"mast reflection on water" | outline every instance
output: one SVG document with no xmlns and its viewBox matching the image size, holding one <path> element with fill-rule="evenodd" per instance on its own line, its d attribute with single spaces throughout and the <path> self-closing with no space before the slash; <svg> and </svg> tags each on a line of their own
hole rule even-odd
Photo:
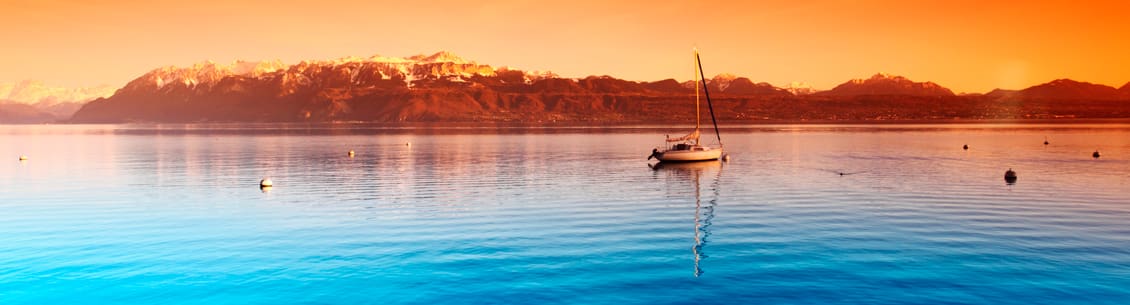
<svg viewBox="0 0 1130 305">
<path fill-rule="evenodd" d="M 699 278 L 704 272 L 701 267 L 701 261 L 709 256 L 703 252 L 711 234 L 710 227 L 715 216 L 714 212 L 720 196 L 719 187 L 723 163 L 719 161 L 708 161 L 706 162 L 676 163 L 658 163 L 649 165 L 653 170 L 667 172 L 669 178 L 684 179 L 691 178 L 694 189 L 694 201 L 695 205 L 694 218 L 694 243 L 692 247 L 692 251 L 694 258 L 694 276 Z M 712 194 L 710 200 L 703 204 L 702 199 L 702 187 L 701 177 L 708 171 L 716 171 L 714 178 L 708 186 Z"/>
</svg>

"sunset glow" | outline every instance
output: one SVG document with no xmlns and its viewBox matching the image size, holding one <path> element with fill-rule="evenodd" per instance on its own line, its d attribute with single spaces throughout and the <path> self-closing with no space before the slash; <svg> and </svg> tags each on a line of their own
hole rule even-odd
<svg viewBox="0 0 1130 305">
<path fill-rule="evenodd" d="M 745 1 L 576 1 L 547 3 L 531 1 L 439 1 L 424 3 L 397 1 L 115 1 L 107 3 L 9 0 L 0 11 L 0 26 L 7 30 L 0 65 L 0 83 L 32 78 L 64 86 L 122 85 L 156 67 L 214 61 L 281 59 L 284 63 L 351 56 L 405 56 L 446 50 L 479 63 L 530 70 L 550 70 L 566 77 L 608 75 L 631 80 L 690 79 L 692 70 L 685 60 L 694 46 L 701 50 L 707 75 L 730 73 L 781 86 L 798 81 L 825 90 L 853 78 L 864 78 L 881 71 L 920 81 L 932 81 L 958 92 L 986 92 L 995 88 L 1020 89 L 1062 77 L 1118 87 L 1130 81 L 1128 1 L 945 1 L 933 4 L 914 1 L 779 1 L 756 3 Z"/>
</svg>

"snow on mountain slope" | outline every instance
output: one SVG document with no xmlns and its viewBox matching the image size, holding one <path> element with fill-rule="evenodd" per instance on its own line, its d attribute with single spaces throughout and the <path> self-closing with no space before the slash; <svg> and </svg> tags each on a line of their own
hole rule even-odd
<svg viewBox="0 0 1130 305">
<path fill-rule="evenodd" d="M 376 55 L 369 57 L 346 57 L 333 60 L 325 60 L 303 61 L 293 65 L 286 65 L 277 60 L 256 62 L 240 61 L 230 64 L 219 64 L 209 61 L 195 64 L 188 67 L 178 67 L 172 66 L 155 69 L 126 85 L 127 90 L 149 89 L 172 90 L 179 88 L 195 89 L 199 86 L 210 88 L 223 79 L 234 76 L 256 78 L 278 78 L 283 86 L 301 86 L 310 84 L 314 80 L 323 79 L 326 73 L 336 74 L 336 78 L 347 77 L 350 84 L 364 85 L 365 81 L 386 80 L 402 80 L 407 87 L 412 87 L 417 80 L 435 80 L 462 81 L 477 76 L 496 76 L 496 70 L 488 65 L 482 65 L 461 58 L 449 52 L 444 51 L 429 55 L 419 55 L 407 57 L 387 57 Z M 526 80 L 545 78 L 553 73 L 528 75 Z M 166 89 L 170 84 L 175 87 Z"/>
</svg>

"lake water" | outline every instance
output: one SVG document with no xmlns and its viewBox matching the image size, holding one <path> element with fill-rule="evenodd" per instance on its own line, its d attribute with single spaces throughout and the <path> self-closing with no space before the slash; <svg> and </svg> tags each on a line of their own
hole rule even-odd
<svg viewBox="0 0 1130 305">
<path fill-rule="evenodd" d="M 686 130 L 649 127 L 550 128 L 387 127 L 363 125 L 198 125 L 0 126 L 0 298 L 1 304 L 424 304 L 449 303 L 588 304 L 1127 304 L 1130 300 L 1130 125 L 851 125 L 747 126 L 726 128 L 722 136 L 732 161 L 650 168 L 646 157 L 664 136 Z M 1006 184 L 1002 174 L 1011 167 L 1019 174 L 1016 184 Z M 271 177 L 276 187 L 259 190 L 260 178 Z"/>
</svg>

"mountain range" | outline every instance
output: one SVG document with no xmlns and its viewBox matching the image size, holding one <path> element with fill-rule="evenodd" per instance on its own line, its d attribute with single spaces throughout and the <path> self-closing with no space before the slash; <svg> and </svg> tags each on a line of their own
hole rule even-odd
<svg viewBox="0 0 1130 305">
<path fill-rule="evenodd" d="M 113 93 L 84 104 L 66 123 L 176 122 L 322 122 L 345 121 L 387 122 L 501 122 L 654 123 L 693 120 L 694 83 L 670 79 L 648 82 L 628 81 L 609 76 L 565 78 L 549 72 L 537 72 L 478 64 L 444 51 L 435 54 L 406 57 L 352 57 L 320 61 L 305 61 L 291 65 L 270 61 L 221 64 L 206 62 L 187 67 L 161 67 L 140 76 Z M 1070 118 L 1130 118 L 1130 83 L 1118 88 L 1062 79 L 1020 90 L 997 90 L 984 94 L 957 94 L 933 82 L 916 82 L 903 77 L 879 73 L 867 79 L 850 80 L 827 91 L 816 91 L 803 84 L 792 84 L 785 89 L 729 74 L 720 74 L 706 81 L 719 121 L 736 123 L 762 121 L 855 121 Z M 9 121 L 0 115 L 0 123 Z"/>
</svg>

